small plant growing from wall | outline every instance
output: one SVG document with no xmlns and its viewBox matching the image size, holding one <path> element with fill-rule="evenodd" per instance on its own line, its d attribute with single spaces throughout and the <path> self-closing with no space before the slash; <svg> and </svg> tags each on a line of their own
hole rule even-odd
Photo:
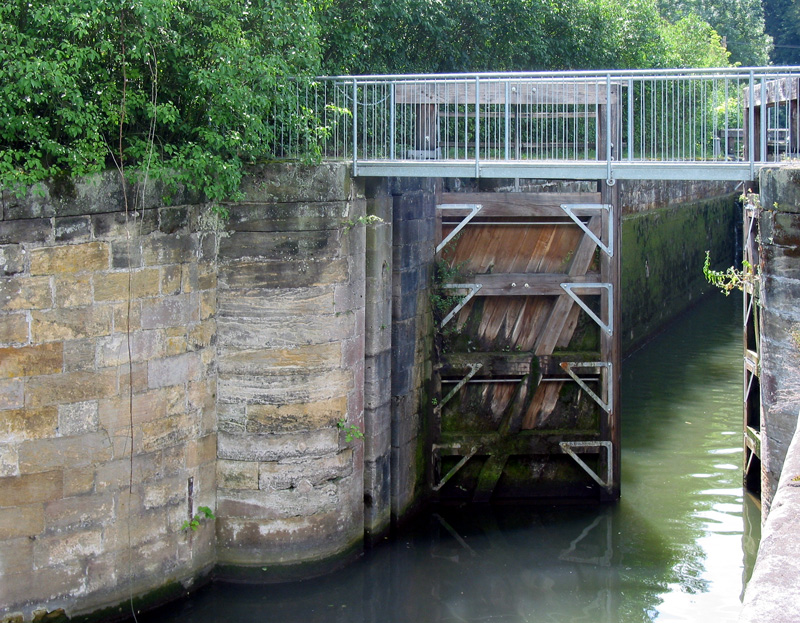
<svg viewBox="0 0 800 623">
<path fill-rule="evenodd" d="M 718 271 L 710 269 L 710 252 L 707 250 L 703 269 L 703 273 L 707 281 L 724 292 L 727 297 L 734 289 L 743 290 L 746 283 L 754 284 L 758 282 L 759 277 L 755 272 L 752 265 L 746 260 L 743 261 L 741 270 L 732 266 L 723 271 Z"/>
<path fill-rule="evenodd" d="M 358 226 L 373 226 L 385 222 L 382 218 L 375 215 L 369 215 L 365 216 L 360 216 L 353 219 L 344 220 L 342 227 L 342 233 L 347 234 L 352 229 Z"/>
<path fill-rule="evenodd" d="M 197 513 L 189 520 L 184 521 L 181 527 L 181 531 L 196 531 L 204 521 L 215 519 L 215 516 L 212 510 L 206 506 L 200 506 Z"/>
<path fill-rule="evenodd" d="M 356 439 L 363 439 L 364 435 L 360 429 L 356 425 L 348 424 L 345 418 L 342 418 L 337 421 L 337 428 L 341 430 L 345 433 L 345 442 L 350 443 Z"/>
</svg>

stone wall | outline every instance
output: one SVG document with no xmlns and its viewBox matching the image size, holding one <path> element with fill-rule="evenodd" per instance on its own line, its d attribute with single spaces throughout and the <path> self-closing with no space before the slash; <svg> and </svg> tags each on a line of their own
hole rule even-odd
<svg viewBox="0 0 800 623">
<path fill-rule="evenodd" d="M 737 252 L 741 226 L 741 213 L 736 194 L 729 194 L 705 199 L 685 201 L 674 199 L 666 205 L 652 204 L 649 209 L 633 210 L 623 201 L 621 253 L 622 257 L 621 287 L 622 329 L 621 341 L 623 352 L 629 352 L 659 330 L 711 289 L 702 272 L 706 251 L 710 251 L 713 268 L 726 268 L 739 262 Z"/>
<path fill-rule="evenodd" d="M 327 565 L 359 545 L 363 534 L 363 444 L 356 438 L 347 439 L 346 430 L 363 429 L 365 318 L 365 202 L 362 189 L 352 183 L 344 166 L 322 166 L 309 169 L 288 166 L 267 168 L 248 178 L 243 201 L 232 207 L 228 234 L 220 240 L 218 297 L 219 409 L 217 552 L 223 575 L 257 579 L 299 572 L 306 575 L 323 570 L 318 563 Z"/>
<path fill-rule="evenodd" d="M 201 505 L 215 508 L 215 326 L 216 282 L 213 235 L 197 230 L 198 206 L 161 207 L 149 197 L 133 211 L 137 189 L 129 189 L 129 213 L 116 175 L 111 174 L 68 184 L 41 186 L 22 199 L 4 192 L 0 225 L 0 558 L 0 618 L 14 612 L 28 621 L 36 610 L 67 609 L 71 614 L 117 604 L 130 595 L 189 584 L 214 562 L 214 525 L 203 525 L 195 532 L 180 529 Z"/>
<path fill-rule="evenodd" d="M 227 222 L 222 223 L 200 202 L 178 191 L 170 208 L 161 204 L 162 187 L 130 188 L 128 212 L 117 175 L 49 184 L 21 199 L 4 193 L 0 239 L 0 621 L 30 621 L 35 615 L 62 609 L 71 617 L 88 613 L 125 614 L 131 594 L 140 608 L 181 593 L 210 574 L 238 580 L 290 579 L 323 572 L 361 552 L 363 536 L 377 537 L 408 512 L 425 492 L 424 413 L 432 322 L 427 292 L 433 255 L 434 187 L 429 181 L 370 181 L 367 194 L 345 165 L 269 166 L 251 171 Z M 211 508 L 217 517 L 200 521 L 197 531 L 184 529 L 202 505 Z"/>
<path fill-rule="evenodd" d="M 760 178 L 760 200 L 762 208 L 758 221 L 759 229 L 760 315 L 761 319 L 759 351 L 760 356 L 762 500 L 765 517 L 778 485 L 787 451 L 793 437 L 800 408 L 800 281 L 800 168 L 782 168 L 762 171 Z"/>
<path fill-rule="evenodd" d="M 393 199 L 393 253 L 391 381 L 391 434 L 392 486 L 391 503 L 392 515 L 396 521 L 404 517 L 427 489 L 429 457 L 422 453 L 430 446 L 426 444 L 427 426 L 426 417 L 430 410 L 429 387 L 432 374 L 433 322 L 430 294 L 435 246 L 437 181 L 432 179 L 394 179 L 391 184 Z"/>
</svg>

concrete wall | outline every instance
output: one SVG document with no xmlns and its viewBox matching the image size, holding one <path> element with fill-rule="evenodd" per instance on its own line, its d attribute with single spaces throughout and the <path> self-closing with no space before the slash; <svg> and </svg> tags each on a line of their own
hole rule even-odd
<svg viewBox="0 0 800 623">
<path fill-rule="evenodd" d="M 4 192 L 0 225 L 0 558 L 0 619 L 16 611 L 18 619 L 30 620 L 36 610 L 66 609 L 72 613 L 113 605 L 134 594 L 188 584 L 214 562 L 214 525 L 204 524 L 195 532 L 180 530 L 183 523 L 202 505 L 215 508 L 216 393 L 215 336 L 216 279 L 213 235 L 197 228 L 199 208 L 191 205 L 163 208 L 149 196 L 134 214 L 135 189 L 130 189 L 131 211 L 126 217 L 120 183 L 113 173 L 72 184 L 43 186 L 21 199 Z"/>
</svg>

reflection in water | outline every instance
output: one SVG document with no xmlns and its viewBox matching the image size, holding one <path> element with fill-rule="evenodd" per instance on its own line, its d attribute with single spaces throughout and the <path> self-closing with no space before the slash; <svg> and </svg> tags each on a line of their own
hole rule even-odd
<svg viewBox="0 0 800 623">
<path fill-rule="evenodd" d="M 586 508 L 450 507 L 438 509 L 401 537 L 371 550 L 357 563 L 323 578 L 279 586 L 212 585 L 186 601 L 138 618 L 141 623 L 177 621 L 212 622 L 273 621 L 283 623 L 443 623 L 491 621 L 620 623 L 624 622 L 730 620 L 737 616 L 743 576 L 743 517 L 745 550 L 751 557 L 758 543 L 758 519 L 752 503 L 743 506 L 740 469 L 741 451 L 741 336 L 737 301 L 718 296 L 705 301 L 686 318 L 623 364 L 623 499 L 618 505 Z"/>
</svg>

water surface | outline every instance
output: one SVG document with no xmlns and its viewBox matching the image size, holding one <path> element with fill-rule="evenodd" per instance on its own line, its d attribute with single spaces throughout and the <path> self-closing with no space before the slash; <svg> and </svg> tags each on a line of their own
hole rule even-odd
<svg viewBox="0 0 800 623">
<path fill-rule="evenodd" d="M 424 517 L 416 528 L 372 550 L 351 566 L 323 578 L 277 586 L 238 586 L 215 584 L 162 611 L 138 616 L 140 623 L 238 623 L 254 621 L 284 623 L 345 622 L 349 623 L 564 622 L 619 623 L 660 621 L 735 621 L 746 571 L 758 538 L 757 509 L 743 497 L 741 482 L 741 300 L 715 295 L 705 300 L 658 338 L 624 362 L 622 384 L 623 452 L 622 501 L 615 506 L 554 508 L 445 508 Z"/>
</svg>

